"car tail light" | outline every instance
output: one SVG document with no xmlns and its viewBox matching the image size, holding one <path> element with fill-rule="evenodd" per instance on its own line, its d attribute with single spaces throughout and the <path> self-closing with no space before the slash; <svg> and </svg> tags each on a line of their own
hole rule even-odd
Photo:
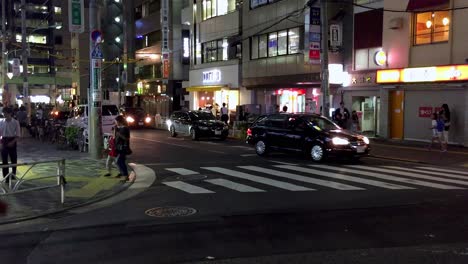
<svg viewBox="0 0 468 264">
<path fill-rule="evenodd" d="M 247 130 L 247 136 L 252 136 L 252 131 L 249 127 Z"/>
</svg>

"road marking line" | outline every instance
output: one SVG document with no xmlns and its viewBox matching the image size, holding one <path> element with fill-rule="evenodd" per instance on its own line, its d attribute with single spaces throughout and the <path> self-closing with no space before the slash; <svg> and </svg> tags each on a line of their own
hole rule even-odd
<svg viewBox="0 0 468 264">
<path fill-rule="evenodd" d="M 461 174 L 468 175 L 468 172 L 455 170 L 445 169 L 436 168 L 430 167 L 417 167 L 417 168 L 429 170 L 436 171 L 445 172 L 456 173 Z"/>
<path fill-rule="evenodd" d="M 415 189 L 410 187 L 399 185 L 373 180 L 366 179 L 347 175 L 328 172 L 312 169 L 302 167 L 277 165 L 274 167 L 277 167 L 306 173 L 313 174 L 326 177 L 360 183 L 383 188 L 387 189 L 398 190 L 411 189 Z"/>
<path fill-rule="evenodd" d="M 366 190 L 363 188 L 357 187 L 341 183 L 312 178 L 290 173 L 283 172 L 276 170 L 267 169 L 262 167 L 254 166 L 237 166 L 240 168 L 268 174 L 271 175 L 281 177 L 314 184 L 332 188 L 340 190 Z M 282 165 L 277 165 L 280 166 Z"/>
<path fill-rule="evenodd" d="M 273 186 L 278 188 L 285 189 L 291 191 L 313 191 L 316 189 L 313 189 L 284 182 L 274 180 L 267 178 L 241 172 L 223 168 L 219 167 L 202 167 L 202 169 L 213 171 L 219 173 L 230 176 L 243 179 L 261 183 L 267 185 Z"/>
<path fill-rule="evenodd" d="M 177 174 L 182 175 L 190 175 L 199 174 L 198 172 L 191 170 L 190 170 L 183 168 L 165 168 L 165 170 L 166 170 L 177 173 Z"/>
<path fill-rule="evenodd" d="M 163 184 L 180 190 L 189 193 L 194 194 L 213 193 L 215 193 L 214 192 L 197 186 L 180 181 L 171 181 L 169 182 L 163 182 Z"/>
<path fill-rule="evenodd" d="M 288 163 L 286 162 L 277 161 L 270 160 L 270 162 L 271 162 L 284 165 L 288 165 L 295 166 L 299 164 Z"/>
<path fill-rule="evenodd" d="M 398 171 L 387 169 L 378 168 L 368 167 L 360 165 L 351 165 L 346 167 L 354 167 L 354 168 L 370 170 L 388 173 L 393 174 L 391 173 L 395 174 L 411 177 L 429 180 L 458 184 L 463 185 L 467 185 L 468 187 L 468 182 L 457 180 L 447 179 L 431 176 L 427 176 L 414 173 L 399 171 Z"/>
<path fill-rule="evenodd" d="M 205 180 L 206 182 L 228 188 L 236 191 L 243 192 L 266 192 L 263 190 L 252 187 L 242 184 L 234 182 L 224 179 L 208 179 L 210 180 Z"/>
<path fill-rule="evenodd" d="M 445 174 L 440 172 L 436 172 L 424 170 L 415 169 L 399 167 L 397 166 L 383 166 L 383 167 L 391 169 L 403 170 L 405 171 L 416 172 L 426 174 L 439 176 L 444 177 L 454 178 L 459 179 L 463 179 L 468 180 L 468 176 L 464 176 L 451 174 Z"/>
<path fill-rule="evenodd" d="M 239 156 L 246 157 L 257 156 L 257 154 L 242 154 Z"/>
<path fill-rule="evenodd" d="M 326 165 L 308 165 L 314 167 L 332 170 L 343 172 L 346 172 L 358 174 L 365 176 L 388 180 L 400 182 L 416 185 L 446 190 L 451 189 L 463 189 L 465 188 L 435 183 L 422 181 L 411 179 L 393 176 L 384 174 L 365 171 L 345 168 L 341 167 L 334 167 Z"/>
</svg>

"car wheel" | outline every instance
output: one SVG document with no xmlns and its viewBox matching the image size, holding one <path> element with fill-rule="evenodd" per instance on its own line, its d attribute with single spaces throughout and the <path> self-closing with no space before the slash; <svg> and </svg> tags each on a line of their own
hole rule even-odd
<svg viewBox="0 0 468 264">
<path fill-rule="evenodd" d="M 262 140 L 260 140 L 255 143 L 255 150 L 257 154 L 257 155 L 261 156 L 265 156 L 267 154 L 268 150 L 268 148 L 266 142 Z"/>
<path fill-rule="evenodd" d="M 318 162 L 320 162 L 324 160 L 325 158 L 325 151 L 322 145 L 318 144 L 316 144 L 312 146 L 310 150 L 310 155 L 313 161 Z"/>
<path fill-rule="evenodd" d="M 172 126 L 170 128 L 170 133 L 171 137 L 176 137 L 177 135 L 176 131 L 175 133 L 175 128 L 176 127 Z"/>
<path fill-rule="evenodd" d="M 198 140 L 198 136 L 196 131 L 193 127 L 190 131 L 190 135 L 192 140 Z"/>
</svg>

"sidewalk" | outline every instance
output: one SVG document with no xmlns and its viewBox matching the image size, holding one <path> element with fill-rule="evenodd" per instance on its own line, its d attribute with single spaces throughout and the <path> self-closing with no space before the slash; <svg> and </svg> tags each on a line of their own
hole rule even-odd
<svg viewBox="0 0 468 264">
<path fill-rule="evenodd" d="M 448 152 L 442 152 L 435 146 L 430 150 L 426 149 L 429 143 L 422 142 L 381 139 L 371 139 L 371 146 L 372 148 L 370 156 L 378 158 L 389 159 L 413 162 L 435 166 L 440 166 L 447 167 L 447 166 L 468 168 L 468 148 L 448 145 Z"/>
<path fill-rule="evenodd" d="M 65 176 L 67 183 L 65 187 L 65 205 L 60 204 L 60 186 L 47 189 L 3 196 L 0 196 L 0 199 L 8 204 L 8 213 L 4 216 L 0 216 L 0 224 L 15 222 L 49 214 L 55 212 L 100 200 L 125 190 L 131 183 L 120 183 L 120 179 L 112 177 L 103 177 L 107 172 L 105 168 L 105 160 L 96 160 L 89 158 L 89 153 L 82 153 L 76 150 L 59 150 L 56 144 L 42 143 L 37 140 L 30 138 L 23 138 L 19 141 L 18 148 L 18 163 L 31 162 L 37 162 L 46 160 L 66 158 Z M 57 163 L 46 163 L 36 165 L 25 176 L 26 179 L 33 179 L 39 176 L 54 176 L 57 172 Z M 57 182 L 56 177 L 47 179 L 31 181 L 24 184 L 29 187 L 49 185 Z M 28 170 L 30 166 L 19 166 L 17 176 L 20 177 Z M 116 167 L 113 172 L 113 176 L 118 174 Z"/>
</svg>

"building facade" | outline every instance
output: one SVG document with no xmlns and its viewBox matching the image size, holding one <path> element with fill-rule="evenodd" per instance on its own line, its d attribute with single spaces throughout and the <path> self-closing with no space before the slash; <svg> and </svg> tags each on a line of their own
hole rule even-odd
<svg viewBox="0 0 468 264">
<path fill-rule="evenodd" d="M 196 0 L 187 1 L 187 5 L 183 11 L 183 23 L 190 26 L 190 54 L 190 62 L 189 81 L 185 85 L 185 104 L 190 109 L 208 108 L 213 107 L 218 110 L 225 103 L 231 115 L 235 116 L 237 106 L 250 101 L 250 95 L 245 95 L 245 89 L 241 85 L 241 58 L 242 54 L 241 31 L 241 20 L 242 8 L 241 1 L 235 0 L 221 0 L 217 1 Z"/>
<path fill-rule="evenodd" d="M 384 4 L 382 49 L 387 55 L 385 69 L 378 70 L 376 80 L 380 88 L 381 111 L 387 114 L 382 114 L 380 122 L 387 125 L 382 127 L 381 135 L 389 138 L 426 141 L 430 140 L 430 117 L 432 113 L 439 111 L 442 104 L 448 104 L 451 114 L 449 137 L 449 143 L 454 144 L 468 146 L 468 51 L 466 47 L 468 32 L 466 25 L 468 21 L 468 10 L 462 7 L 466 7 L 466 2 L 458 0 L 440 0 L 428 1 L 406 0 L 385 0 Z M 384 12 L 390 9 L 408 11 L 405 13 Z"/>
<path fill-rule="evenodd" d="M 25 24 L 27 37 L 26 38 L 28 53 L 28 87 L 30 98 L 33 103 L 55 103 L 57 99 L 60 100 L 71 93 L 70 89 L 72 85 L 71 76 L 71 62 L 68 64 L 67 55 L 70 51 L 70 38 L 67 34 L 67 29 L 64 24 L 65 17 L 63 12 L 67 5 L 61 1 L 35 1 L 31 0 L 26 2 L 26 17 Z M 5 63 L 2 70 L 4 74 L 13 73 L 17 66 L 13 65 L 13 61 L 20 61 L 20 72 L 23 72 L 21 59 L 22 51 L 22 37 L 21 0 L 6 0 L 6 22 L 7 26 L 5 35 L 9 40 L 6 47 L 7 51 L 5 58 L 9 63 Z M 5 79 L 7 85 L 2 93 L 2 102 L 9 104 L 22 103 L 24 94 L 23 83 L 23 76 L 18 75 L 14 76 L 11 75 Z"/>
</svg>

